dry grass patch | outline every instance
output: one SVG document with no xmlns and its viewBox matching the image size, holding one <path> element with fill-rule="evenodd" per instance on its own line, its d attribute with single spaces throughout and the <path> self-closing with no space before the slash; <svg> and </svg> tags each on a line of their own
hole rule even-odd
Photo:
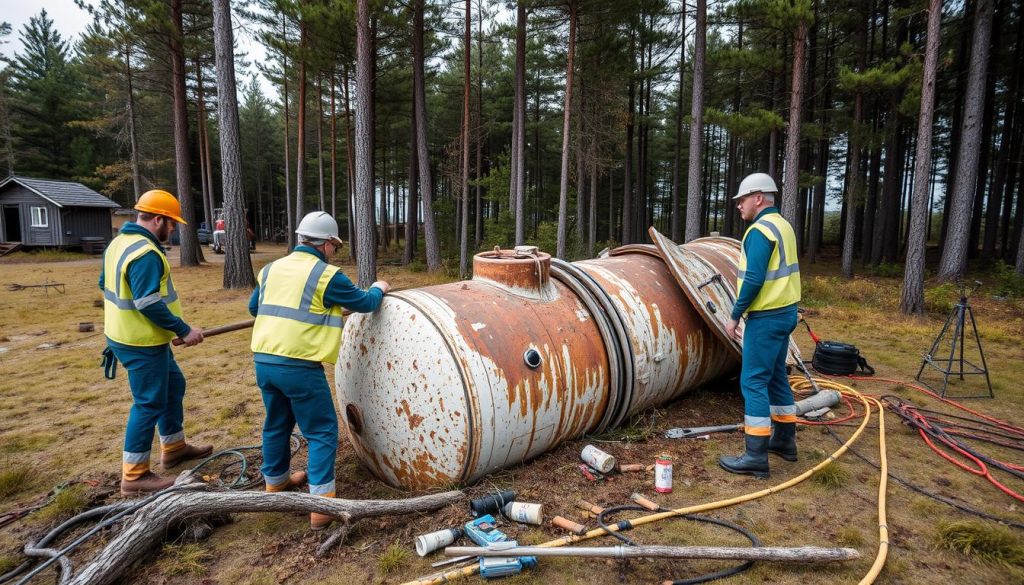
<svg viewBox="0 0 1024 585">
<path fill-rule="evenodd" d="M 213 559 L 213 554 L 200 543 L 189 543 L 180 545 L 169 545 L 164 547 L 163 554 L 158 564 L 164 574 L 171 576 L 197 576 L 202 574 L 206 571 L 207 563 Z"/>
<path fill-rule="evenodd" d="M 36 522 L 48 523 L 69 518 L 85 509 L 91 502 L 87 486 L 80 484 L 76 484 L 58 492 L 50 503 L 35 513 Z"/>
<path fill-rule="evenodd" d="M 4 499 L 22 492 L 32 487 L 32 473 L 28 468 L 17 466 L 11 466 L 10 462 L 5 462 L 4 466 L 6 469 L 0 472 L 0 500 Z"/>
<path fill-rule="evenodd" d="M 984 562 L 1007 566 L 1012 565 L 1024 565 L 1024 545 L 1017 536 L 1004 527 L 977 521 L 941 522 L 936 530 L 935 543 L 937 548 L 954 551 Z"/>
<path fill-rule="evenodd" d="M 385 576 L 397 570 L 405 564 L 410 557 L 409 548 L 398 543 L 394 543 L 378 556 L 377 563 L 377 570 L 381 576 Z"/>
</svg>

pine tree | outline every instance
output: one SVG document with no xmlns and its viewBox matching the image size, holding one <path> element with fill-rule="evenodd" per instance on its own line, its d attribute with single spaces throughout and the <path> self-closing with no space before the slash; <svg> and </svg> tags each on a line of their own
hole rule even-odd
<svg viewBox="0 0 1024 585">
<path fill-rule="evenodd" d="M 80 81 L 70 61 L 70 46 L 55 29 L 53 21 L 44 9 L 24 26 L 20 34 L 24 50 L 14 55 L 11 67 L 10 131 L 12 136 L 9 158 L 10 171 L 57 179 L 72 179 L 75 166 L 71 149 L 76 132 L 71 130 L 69 123 L 82 117 L 77 109 Z"/>
</svg>

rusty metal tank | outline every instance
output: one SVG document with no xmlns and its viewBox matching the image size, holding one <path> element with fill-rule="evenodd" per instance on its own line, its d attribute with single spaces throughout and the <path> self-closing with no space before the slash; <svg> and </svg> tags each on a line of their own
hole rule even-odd
<svg viewBox="0 0 1024 585">
<path fill-rule="evenodd" d="M 738 367 L 738 361 L 711 333 L 655 252 L 633 249 L 604 258 L 573 263 L 562 262 L 536 250 L 498 250 L 475 255 L 473 280 L 390 293 L 376 313 L 351 316 L 344 329 L 336 372 L 336 387 L 346 432 L 359 458 L 380 478 L 393 486 L 415 489 L 472 482 L 487 474 L 534 458 L 566 440 L 617 426 L 634 414 L 669 401 Z"/>
</svg>

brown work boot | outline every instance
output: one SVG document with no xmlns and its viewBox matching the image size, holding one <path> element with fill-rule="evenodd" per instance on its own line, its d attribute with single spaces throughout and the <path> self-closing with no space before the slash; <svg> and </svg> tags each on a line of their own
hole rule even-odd
<svg viewBox="0 0 1024 585">
<path fill-rule="evenodd" d="M 273 493 L 286 491 L 305 484 L 307 480 L 307 473 L 304 471 L 297 471 L 290 474 L 288 480 L 284 484 L 276 486 L 268 484 L 265 484 L 265 488 L 266 492 Z"/>
<path fill-rule="evenodd" d="M 321 531 L 329 527 L 335 519 L 334 517 L 328 515 L 317 513 L 310 513 L 310 528 L 314 531 Z"/>
<path fill-rule="evenodd" d="M 183 447 L 172 452 L 162 452 L 161 459 L 162 466 L 166 469 L 177 465 L 184 461 L 208 457 L 212 453 L 213 445 L 205 445 L 199 446 L 187 444 Z"/>
<path fill-rule="evenodd" d="M 314 512 L 310 514 L 310 526 L 313 531 L 320 531 L 325 529 L 332 524 L 335 518 L 329 515 Z M 321 495 L 328 498 L 334 498 L 336 493 L 330 492 Z"/>
<path fill-rule="evenodd" d="M 133 480 L 122 479 L 120 486 L 121 495 L 130 496 L 150 493 L 162 490 L 175 484 L 175 477 L 162 477 L 150 471 L 147 471 L 137 479 Z"/>
</svg>

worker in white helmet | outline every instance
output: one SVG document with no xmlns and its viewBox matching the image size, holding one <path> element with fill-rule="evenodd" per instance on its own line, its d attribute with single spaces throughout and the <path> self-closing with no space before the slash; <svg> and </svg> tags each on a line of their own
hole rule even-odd
<svg viewBox="0 0 1024 585">
<path fill-rule="evenodd" d="M 764 173 L 753 173 L 742 180 L 734 200 L 743 219 L 751 223 L 744 235 L 737 279 L 737 298 L 726 331 L 729 336 L 740 339 L 737 329 L 740 318 L 746 315 L 740 383 L 744 399 L 745 454 L 734 457 L 724 456 L 719 459 L 720 466 L 731 472 L 767 478 L 769 474 L 768 453 L 774 453 L 789 461 L 797 461 L 797 451 L 795 438 L 796 410 L 786 371 L 786 360 L 790 335 L 797 323 L 797 303 L 802 299 L 796 238 L 793 228 L 780 214 L 774 203 L 778 190 L 772 177 Z"/>
<path fill-rule="evenodd" d="M 310 494 L 335 497 L 334 469 L 339 427 L 331 392 L 321 363 L 335 363 L 340 347 L 343 307 L 356 312 L 368 313 L 375 311 L 390 288 L 387 282 L 377 281 L 364 291 L 327 260 L 342 246 L 336 220 L 326 212 L 316 211 L 306 215 L 298 225 L 299 244 L 292 253 L 264 267 L 258 275 L 258 287 L 250 297 L 249 310 L 256 318 L 250 346 L 254 356 L 257 383 L 261 390 L 266 412 L 263 434 L 263 464 L 261 468 L 268 492 L 283 491 L 308 481 Z M 290 437 L 296 423 L 309 444 L 308 472 L 292 472 L 290 468 Z M 325 529 L 334 519 L 330 516 L 312 513 L 311 529 Z"/>
</svg>

